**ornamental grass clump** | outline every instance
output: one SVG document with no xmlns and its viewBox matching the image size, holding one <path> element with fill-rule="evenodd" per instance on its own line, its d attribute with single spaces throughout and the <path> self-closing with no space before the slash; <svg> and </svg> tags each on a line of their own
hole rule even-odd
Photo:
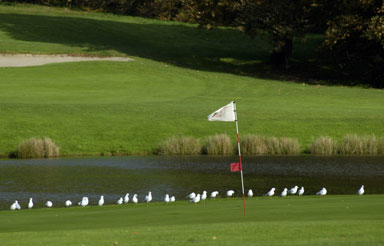
<svg viewBox="0 0 384 246">
<path fill-rule="evenodd" d="M 364 149 L 363 142 L 361 137 L 355 134 L 349 134 L 345 136 L 344 137 L 340 143 L 338 148 L 338 152 L 341 154 L 360 155 L 361 155 L 364 153 Z"/>
<path fill-rule="evenodd" d="M 331 155 L 336 153 L 336 145 L 332 138 L 326 136 L 322 136 L 312 141 L 314 142 L 309 145 L 309 151 L 311 154 L 324 155 Z"/>
<path fill-rule="evenodd" d="M 268 149 L 266 143 L 264 139 L 256 135 L 245 135 L 247 136 L 241 138 L 240 140 L 241 152 L 243 155 L 264 155 L 268 153 Z"/>
<path fill-rule="evenodd" d="M 206 141 L 203 151 L 205 153 L 209 155 L 229 155 L 234 153 L 234 147 L 231 142 L 231 140 L 228 135 L 224 134 L 217 134 L 213 136 L 209 136 Z"/>
<path fill-rule="evenodd" d="M 379 152 L 380 147 L 380 143 L 378 139 L 373 135 L 369 135 L 371 136 L 365 136 L 362 138 L 363 144 L 363 154 L 368 155 L 377 155 Z"/>
<path fill-rule="evenodd" d="M 20 158 L 41 158 L 58 157 L 59 155 L 59 148 L 50 138 L 46 137 L 43 139 L 32 138 L 25 140 L 24 140 L 19 144 L 16 153 L 17 151 L 17 157 Z"/>
<path fill-rule="evenodd" d="M 380 140 L 379 145 L 379 154 L 384 154 L 384 137 Z"/>
<path fill-rule="evenodd" d="M 268 154 L 273 154 L 271 155 L 277 154 L 281 154 L 281 150 L 280 143 L 279 139 L 275 137 L 266 137 L 264 140 L 265 143 L 267 147 Z"/>
<path fill-rule="evenodd" d="M 280 154 L 291 155 L 299 154 L 301 152 L 301 148 L 298 140 L 293 138 L 289 138 L 283 137 L 284 138 L 280 138 Z"/>
<path fill-rule="evenodd" d="M 164 141 L 164 143 L 157 149 L 157 154 L 170 155 L 195 155 L 200 154 L 201 150 L 201 148 L 200 139 L 192 137 L 192 136 L 187 137 L 185 136 L 173 136 Z"/>
</svg>

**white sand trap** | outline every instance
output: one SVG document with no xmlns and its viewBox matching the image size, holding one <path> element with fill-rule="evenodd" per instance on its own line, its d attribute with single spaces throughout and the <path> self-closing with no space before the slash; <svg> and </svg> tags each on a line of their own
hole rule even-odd
<svg viewBox="0 0 384 246">
<path fill-rule="evenodd" d="M 38 66 L 43 65 L 51 63 L 75 62 L 86 61 L 131 61 L 134 59 L 119 57 L 80 57 L 64 55 L 43 55 L 21 54 L 10 55 L 6 54 L 0 54 L 0 67 L 17 67 Z"/>
</svg>

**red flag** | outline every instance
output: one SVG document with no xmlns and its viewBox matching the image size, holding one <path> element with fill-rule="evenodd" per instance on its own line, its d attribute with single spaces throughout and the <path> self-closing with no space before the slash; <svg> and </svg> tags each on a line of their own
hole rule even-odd
<svg viewBox="0 0 384 246">
<path fill-rule="evenodd" d="M 231 172 L 237 172 L 242 170 L 242 168 L 241 163 L 231 163 Z"/>
</svg>

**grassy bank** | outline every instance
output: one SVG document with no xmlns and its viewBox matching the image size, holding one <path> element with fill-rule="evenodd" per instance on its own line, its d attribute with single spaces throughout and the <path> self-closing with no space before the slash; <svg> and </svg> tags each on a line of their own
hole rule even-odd
<svg viewBox="0 0 384 246">
<path fill-rule="evenodd" d="M 274 74 L 259 73 L 268 56 L 268 44 L 258 39 L 252 40 L 236 31 L 225 29 L 210 31 L 198 29 L 193 25 L 103 14 L 85 13 L 54 8 L 36 7 L 25 5 L 8 6 L 0 4 L 0 53 L 30 53 L 128 56 L 134 58 L 133 62 L 87 62 L 54 64 L 36 67 L 14 68 L 0 68 L 0 154 L 5 155 L 15 150 L 21 141 L 33 137 L 50 137 L 60 148 L 62 155 L 111 153 L 140 154 L 152 153 L 166 138 L 177 135 L 192 136 L 202 138 L 219 133 L 227 133 L 235 139 L 235 127 L 233 123 L 207 122 L 207 115 L 233 100 L 237 100 L 240 134 L 297 138 L 305 146 L 320 135 L 340 139 L 347 134 L 384 136 L 384 91 L 380 90 L 335 86 L 312 85 L 276 80 Z M 318 36 L 309 36 L 306 43 L 302 43 L 295 51 L 294 57 L 310 61 L 312 53 L 310 48 L 320 41 Z"/>
<path fill-rule="evenodd" d="M 185 202 L 177 202 L 173 204 L 145 204 L 80 208 L 60 208 L 13 211 L 0 211 L 0 241 L 5 245 L 141 245 L 295 245 L 384 245 L 384 219 L 382 207 L 384 200 L 383 195 L 369 195 L 361 197 L 355 196 L 300 197 L 274 198 L 254 198 L 246 200 L 247 216 L 243 216 L 241 199 L 221 199 L 196 205 Z"/>
</svg>

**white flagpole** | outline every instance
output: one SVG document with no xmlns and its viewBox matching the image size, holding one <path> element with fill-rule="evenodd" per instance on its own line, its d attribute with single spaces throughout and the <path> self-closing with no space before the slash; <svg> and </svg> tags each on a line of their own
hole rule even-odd
<svg viewBox="0 0 384 246">
<path fill-rule="evenodd" d="M 236 127 L 237 134 L 238 146 L 238 150 L 239 160 L 241 168 L 240 172 L 241 174 L 241 182 L 242 186 L 243 202 L 244 212 L 244 216 L 246 215 L 245 200 L 244 184 L 243 179 L 242 162 L 240 146 L 239 137 L 238 123 L 237 116 L 236 104 L 235 101 L 233 101 L 235 117 Z"/>
</svg>

